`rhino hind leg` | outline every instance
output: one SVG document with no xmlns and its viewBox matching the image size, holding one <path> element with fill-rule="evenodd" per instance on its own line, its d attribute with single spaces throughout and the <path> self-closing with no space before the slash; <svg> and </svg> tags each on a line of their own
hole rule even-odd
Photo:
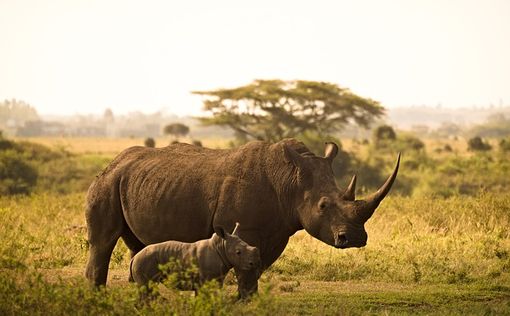
<svg viewBox="0 0 510 316">
<path fill-rule="evenodd" d="M 144 248 L 146 245 L 143 244 L 133 233 L 126 225 L 121 236 L 121 237 L 129 250 L 130 250 L 131 258 Z"/>
<path fill-rule="evenodd" d="M 88 232 L 89 252 L 89 257 L 85 273 L 86 278 L 92 283 L 97 286 L 106 284 L 110 259 L 114 248 L 123 231 L 123 224 L 122 217 L 117 216 L 118 212 L 113 211 L 109 206 L 102 203 L 98 203 L 87 208 L 86 215 Z"/>
<path fill-rule="evenodd" d="M 130 258 L 132 259 L 138 252 L 142 250 L 145 246 L 133 233 L 126 225 L 121 237 L 126 245 L 130 251 Z M 129 283 L 130 282 L 134 282 L 134 280 L 131 274 L 130 274 L 128 278 Z"/>
<path fill-rule="evenodd" d="M 95 244 L 90 243 L 89 254 L 89 259 L 87 265 L 86 272 L 86 276 L 88 280 L 92 282 L 96 286 L 105 285 L 107 280 L 108 270 L 111 255 L 116 244 L 117 239 L 115 241 L 107 243 L 101 245 Z"/>
</svg>

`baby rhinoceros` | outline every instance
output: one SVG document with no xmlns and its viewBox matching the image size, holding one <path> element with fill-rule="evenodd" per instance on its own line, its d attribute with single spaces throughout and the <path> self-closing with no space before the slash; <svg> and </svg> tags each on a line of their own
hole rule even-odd
<svg viewBox="0 0 510 316">
<path fill-rule="evenodd" d="M 232 234 L 226 233 L 221 227 L 215 228 L 215 232 L 211 238 L 197 241 L 193 243 L 189 243 L 174 241 L 168 241 L 150 245 L 144 248 L 131 259 L 130 266 L 130 279 L 141 285 L 146 285 L 151 281 L 159 282 L 163 281 L 164 275 L 158 267 L 167 263 L 173 260 L 181 264 L 181 268 L 191 268 L 194 263 L 198 269 L 198 277 L 187 286 L 192 288 L 183 288 L 182 283 L 178 288 L 182 290 L 198 290 L 197 285 L 199 286 L 208 281 L 215 279 L 222 285 L 226 274 L 234 266 L 236 269 L 247 270 L 259 269 L 261 263 L 259 249 L 249 245 L 236 235 L 240 224 L 237 222 Z M 169 272 L 179 272 L 177 271 L 166 271 Z"/>
</svg>

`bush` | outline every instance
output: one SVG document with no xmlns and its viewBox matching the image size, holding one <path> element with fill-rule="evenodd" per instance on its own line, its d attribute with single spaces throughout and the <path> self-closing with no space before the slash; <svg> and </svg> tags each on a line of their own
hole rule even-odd
<svg viewBox="0 0 510 316">
<path fill-rule="evenodd" d="M 193 139 L 192 144 L 199 147 L 203 147 L 202 142 L 199 140 L 194 140 Z"/>
<path fill-rule="evenodd" d="M 491 150 L 492 146 L 488 143 L 483 141 L 480 136 L 476 136 L 474 137 L 469 139 L 468 142 L 468 150 L 473 151 L 487 151 Z"/>
<path fill-rule="evenodd" d="M 0 194 L 27 194 L 35 190 L 40 191 L 50 191 L 62 193 L 68 193 L 86 190 L 95 177 L 107 164 L 111 158 L 89 155 L 82 155 L 78 156 L 61 149 L 54 150 L 42 145 L 24 141 L 20 142 L 15 142 L 0 138 Z"/>
<path fill-rule="evenodd" d="M 145 139 L 144 144 L 147 147 L 154 148 L 155 146 L 155 140 L 153 138 L 149 137 Z"/>
<path fill-rule="evenodd" d="M 378 150 L 384 149 L 389 152 L 393 152 L 398 151 L 398 152 L 417 151 L 421 151 L 425 149 L 425 145 L 419 138 L 409 134 L 397 135 L 393 128 L 388 125 L 384 125 L 375 129 L 373 135 L 373 147 Z"/>
<path fill-rule="evenodd" d="M 499 143 L 499 147 L 501 151 L 505 152 L 509 152 L 510 150 L 510 139 L 501 139 Z"/>
<path fill-rule="evenodd" d="M 38 175 L 37 170 L 33 167 L 23 154 L 11 149 L 0 151 L 0 194 L 8 195 L 15 194 L 29 194 L 34 187 L 36 183 Z"/>
</svg>

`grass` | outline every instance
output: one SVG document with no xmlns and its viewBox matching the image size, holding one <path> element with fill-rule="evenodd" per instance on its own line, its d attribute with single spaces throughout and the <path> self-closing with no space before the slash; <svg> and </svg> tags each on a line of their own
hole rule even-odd
<svg viewBox="0 0 510 316">
<path fill-rule="evenodd" d="M 173 292 L 149 304 L 140 305 L 136 286 L 127 282 L 129 259 L 125 245 L 120 241 L 112 257 L 108 287 L 102 292 L 91 291 L 83 277 L 87 254 L 86 230 L 83 212 L 84 193 L 66 195 L 48 194 L 0 198 L 0 307 L 1 315 L 36 314 L 122 314 L 159 315 L 175 313 L 180 314 L 230 314 L 310 314 L 314 315 L 335 314 L 510 314 L 510 197 L 491 194 L 484 194 L 474 197 L 453 197 L 445 199 L 387 197 L 367 226 L 369 241 L 367 247 L 359 249 L 335 250 L 301 231 L 292 237 L 283 255 L 260 279 L 260 296 L 249 303 L 235 303 L 235 279 L 230 275 L 223 290 L 211 287 L 200 297 L 195 298 Z"/>
<path fill-rule="evenodd" d="M 366 227 L 369 237 L 367 248 L 336 250 L 313 238 L 303 231 L 294 234 L 282 255 L 260 280 L 260 295 L 249 302 L 236 302 L 235 276 L 230 275 L 224 288 L 208 287 L 197 297 L 162 288 L 160 297 L 149 304 L 140 302 L 138 288 L 127 281 L 129 260 L 126 246 L 120 240 L 111 258 L 108 287 L 99 291 L 92 291 L 83 276 L 88 248 L 84 215 L 84 190 L 98 171 L 112 158 L 126 147 L 143 144 L 143 139 L 67 138 L 30 138 L 31 141 L 76 153 L 69 161 L 57 160 L 48 162 L 39 168 L 40 176 L 37 188 L 31 196 L 0 196 L 0 315 L 76 314 L 201 315 L 219 315 L 242 314 L 253 315 L 422 314 L 426 315 L 477 314 L 510 315 L 510 197 L 508 193 L 508 156 L 493 153 L 477 154 L 466 151 L 464 140 L 426 140 L 428 154 L 434 161 L 405 154 L 398 181 L 404 183 L 407 175 L 419 179 L 412 197 L 399 197 L 394 193 L 384 201 Z M 229 140 L 202 139 L 206 147 L 226 147 Z M 369 148 L 347 141 L 344 147 L 361 155 Z M 452 153 L 434 151 L 448 143 L 453 149 Z M 169 139 L 156 139 L 156 146 L 165 146 Z M 431 198 L 431 195 L 449 191 L 440 198 Z M 459 195 L 462 189 L 470 195 Z"/>
<path fill-rule="evenodd" d="M 52 148 L 64 149 L 73 153 L 80 154 L 98 154 L 112 158 L 126 148 L 134 146 L 144 146 L 144 138 L 139 138 L 135 137 L 129 138 L 86 137 L 41 137 L 19 138 L 14 138 L 15 141 L 27 141 L 37 143 Z M 203 146 L 210 148 L 226 148 L 230 140 L 228 139 L 213 137 L 201 139 Z M 168 137 L 160 137 L 155 139 L 156 147 L 163 147 L 169 144 L 172 140 Z M 191 143 L 191 139 L 183 138 L 181 141 Z"/>
</svg>

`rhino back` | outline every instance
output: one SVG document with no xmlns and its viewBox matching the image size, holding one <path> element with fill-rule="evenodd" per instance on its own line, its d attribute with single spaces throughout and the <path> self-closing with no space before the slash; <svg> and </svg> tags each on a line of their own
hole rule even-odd
<svg viewBox="0 0 510 316">
<path fill-rule="evenodd" d="M 210 237 L 213 232 L 213 225 L 233 222 L 242 218 L 243 222 L 257 226 L 264 220 L 259 208 L 271 211 L 270 199 L 274 197 L 266 176 L 264 163 L 268 145 L 261 142 L 254 142 L 235 150 L 215 150 L 183 144 L 177 144 L 157 149 L 138 147 L 129 149 L 118 156 L 100 177 L 118 183 L 118 193 L 125 221 L 134 234 L 146 245 L 167 240 L 175 240 L 190 242 Z"/>
</svg>

